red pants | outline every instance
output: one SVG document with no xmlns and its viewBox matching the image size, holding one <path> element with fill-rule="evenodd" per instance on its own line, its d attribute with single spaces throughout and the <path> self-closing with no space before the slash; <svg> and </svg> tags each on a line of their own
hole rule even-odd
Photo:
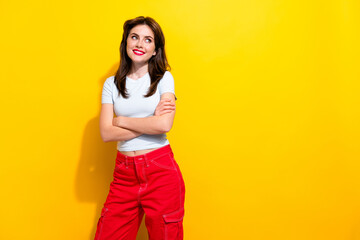
<svg viewBox="0 0 360 240">
<path fill-rule="evenodd" d="M 110 190 L 103 208 L 98 222 L 95 240 L 135 240 L 140 225 L 145 211 L 145 224 L 148 230 L 149 240 L 183 240 L 183 226 L 185 187 L 181 172 L 172 152 L 170 144 L 160 148 L 145 154 L 131 157 L 124 155 L 118 151 L 113 176 L 113 180 L 110 185 Z"/>
</svg>

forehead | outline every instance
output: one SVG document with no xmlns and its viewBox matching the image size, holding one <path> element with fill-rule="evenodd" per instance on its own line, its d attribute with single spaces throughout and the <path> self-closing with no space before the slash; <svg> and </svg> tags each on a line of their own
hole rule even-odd
<svg viewBox="0 0 360 240">
<path fill-rule="evenodd" d="M 146 25 L 138 25 L 134 27 L 130 30 L 130 31 L 129 35 L 133 33 L 135 33 L 140 36 L 150 36 L 154 38 L 154 34 L 150 27 Z"/>
</svg>

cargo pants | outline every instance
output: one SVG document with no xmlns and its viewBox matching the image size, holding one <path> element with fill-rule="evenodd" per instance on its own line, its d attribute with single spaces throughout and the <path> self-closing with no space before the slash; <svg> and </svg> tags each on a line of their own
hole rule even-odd
<svg viewBox="0 0 360 240">
<path fill-rule="evenodd" d="M 183 240 L 183 227 L 185 188 L 184 180 L 171 148 L 169 144 L 146 154 L 129 157 L 118 151 L 113 176 L 113 180 L 110 185 L 110 190 L 101 212 L 101 215 L 98 221 L 95 240 L 136 240 L 137 233 L 145 212 L 145 224 L 148 231 L 149 240 Z"/>
</svg>

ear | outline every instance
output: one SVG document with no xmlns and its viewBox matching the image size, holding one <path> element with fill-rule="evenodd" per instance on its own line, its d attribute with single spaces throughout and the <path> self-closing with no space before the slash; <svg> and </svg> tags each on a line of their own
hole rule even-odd
<svg viewBox="0 0 360 240">
<path fill-rule="evenodd" d="M 153 56 L 157 55 L 156 54 L 156 51 L 154 51 Z"/>
</svg>

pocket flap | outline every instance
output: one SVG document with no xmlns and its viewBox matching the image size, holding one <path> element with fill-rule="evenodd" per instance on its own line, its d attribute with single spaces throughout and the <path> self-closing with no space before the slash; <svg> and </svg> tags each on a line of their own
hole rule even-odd
<svg viewBox="0 0 360 240">
<path fill-rule="evenodd" d="M 182 221 L 182 220 L 184 216 L 184 208 L 182 208 L 174 212 L 166 214 L 163 215 L 164 220 L 166 223 L 177 222 Z"/>
</svg>

